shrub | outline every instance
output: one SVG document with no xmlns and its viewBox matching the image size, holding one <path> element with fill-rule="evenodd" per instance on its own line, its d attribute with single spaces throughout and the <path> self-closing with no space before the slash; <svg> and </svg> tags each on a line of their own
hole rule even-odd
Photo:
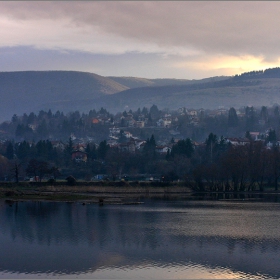
<svg viewBox="0 0 280 280">
<path fill-rule="evenodd" d="M 56 180 L 52 178 L 47 181 L 49 184 L 53 184 L 57 181 Z"/>
<path fill-rule="evenodd" d="M 76 184 L 76 179 L 71 175 L 66 178 L 67 182 L 68 185 L 73 186 Z"/>
</svg>

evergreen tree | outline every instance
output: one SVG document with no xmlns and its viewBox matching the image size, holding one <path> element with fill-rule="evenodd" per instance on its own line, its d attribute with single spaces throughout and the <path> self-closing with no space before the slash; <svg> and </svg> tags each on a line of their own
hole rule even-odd
<svg viewBox="0 0 280 280">
<path fill-rule="evenodd" d="M 186 140 L 180 140 L 175 144 L 173 146 L 171 150 L 171 156 L 174 157 L 176 155 L 183 155 L 189 157 L 191 157 L 194 151 L 194 148 L 192 142 L 188 137 Z"/>
<path fill-rule="evenodd" d="M 231 109 L 230 107 L 228 118 L 228 126 L 231 127 L 237 127 L 238 125 L 238 116 L 237 118 L 236 110 L 232 107 Z"/>
<path fill-rule="evenodd" d="M 14 158 L 14 147 L 11 141 L 9 141 L 6 149 L 6 153 L 5 153 L 7 158 L 11 160 L 12 159 Z"/>
<path fill-rule="evenodd" d="M 148 158 L 153 159 L 155 158 L 155 154 L 156 142 L 153 134 L 150 138 L 150 139 L 148 138 L 143 148 L 143 154 Z"/>
<path fill-rule="evenodd" d="M 101 141 L 99 145 L 97 150 L 97 154 L 99 159 L 105 159 L 106 156 L 108 151 L 110 148 L 111 147 L 107 144 L 106 140 L 102 141 Z"/>
<path fill-rule="evenodd" d="M 16 148 L 15 151 L 16 155 L 18 159 L 23 160 L 29 157 L 30 156 L 30 152 L 31 148 L 30 144 L 24 140 L 24 141 L 19 143 L 14 147 Z"/>
</svg>

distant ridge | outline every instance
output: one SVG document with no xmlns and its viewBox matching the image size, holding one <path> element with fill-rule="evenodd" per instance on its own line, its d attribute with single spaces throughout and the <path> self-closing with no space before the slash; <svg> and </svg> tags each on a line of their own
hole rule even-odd
<svg viewBox="0 0 280 280">
<path fill-rule="evenodd" d="M 108 78 L 117 82 L 130 88 L 135 88 L 151 86 L 158 86 L 179 85 L 187 85 L 199 83 L 218 81 L 229 79 L 230 77 L 225 76 L 221 76 L 202 79 L 198 80 L 178 79 L 170 79 L 165 78 L 159 79 L 151 79 L 132 77 L 119 77 L 109 76 Z"/>
<path fill-rule="evenodd" d="M 0 105 L 0 119 L 6 118 L 10 119 L 13 114 L 21 114 L 25 112 L 29 112 L 37 108 L 44 107 L 43 104 L 51 102 L 64 101 L 68 102 L 83 99 L 93 99 L 105 95 L 110 95 L 129 88 L 105 77 L 92 73 L 73 71 L 20 71 L 18 72 L 0 72 L 0 96 L 1 100 Z"/>
<path fill-rule="evenodd" d="M 54 112 L 59 110 L 65 113 L 78 110 L 82 112 L 87 112 L 92 109 L 99 109 L 103 107 L 114 113 L 126 110 L 147 107 L 151 107 L 154 103 L 160 108 L 176 109 L 181 107 L 194 108 L 214 109 L 220 106 L 238 108 L 249 105 L 256 106 L 271 106 L 276 103 L 280 104 L 280 68 L 272 68 L 260 71 L 253 71 L 230 77 L 212 77 L 200 80 L 168 79 L 149 79 L 133 77 L 104 77 L 93 73 L 74 71 L 31 71 L 9 72 L 0 72 L 0 121 L 10 120 L 13 114 L 21 115 L 27 113 L 50 109 Z"/>
<path fill-rule="evenodd" d="M 174 85 L 137 88 L 126 90 L 113 95 L 110 99 L 102 97 L 99 98 L 99 102 L 107 105 L 108 109 L 112 110 L 117 106 L 128 109 L 136 109 L 144 106 L 149 107 L 155 104 L 161 108 L 167 108 L 174 109 L 182 107 L 191 108 L 215 109 L 221 106 L 239 108 L 245 106 L 272 106 L 275 104 L 280 104 L 280 67 L 257 71 L 253 71 L 230 77 L 215 80 L 212 78 L 201 80 L 184 85 Z"/>
</svg>

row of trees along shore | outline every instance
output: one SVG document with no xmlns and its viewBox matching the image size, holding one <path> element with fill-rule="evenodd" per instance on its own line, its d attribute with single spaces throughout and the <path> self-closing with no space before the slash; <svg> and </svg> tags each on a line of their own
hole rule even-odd
<svg viewBox="0 0 280 280">
<path fill-rule="evenodd" d="M 55 148 L 49 140 L 43 140 L 31 144 L 25 141 L 15 143 L 8 141 L 2 148 L 0 162 L 0 176 L 2 181 L 17 181 L 22 180 L 27 176 L 37 176 L 40 180 L 52 178 L 52 180 L 63 179 L 70 175 L 89 182 L 95 174 L 106 174 L 109 180 L 113 181 L 121 179 L 125 176 L 134 180 L 140 180 L 139 174 L 156 174 L 161 181 L 166 182 L 181 180 L 185 185 L 197 191 L 232 191 L 236 192 L 278 190 L 278 183 L 280 175 L 280 149 L 275 143 L 269 150 L 263 141 L 252 141 L 246 145 L 234 146 L 226 142 L 224 138 L 211 133 L 202 145 L 195 146 L 191 139 L 180 140 L 176 143 L 171 143 L 171 151 L 166 154 L 157 154 L 156 149 L 156 140 L 153 135 L 147 139 L 146 143 L 142 150 L 134 153 L 123 152 L 116 148 L 110 147 L 105 140 L 96 145 L 89 142 L 86 147 L 87 162 L 76 162 L 72 160 L 73 143 L 70 138 L 64 149 Z"/>
</svg>

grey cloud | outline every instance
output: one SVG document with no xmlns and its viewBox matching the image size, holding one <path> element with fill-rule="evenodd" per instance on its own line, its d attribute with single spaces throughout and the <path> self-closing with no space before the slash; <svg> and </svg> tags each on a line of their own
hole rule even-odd
<svg viewBox="0 0 280 280">
<path fill-rule="evenodd" d="M 103 32 L 120 36 L 126 38 L 132 38 L 139 41 L 156 43 L 160 46 L 175 46 L 190 47 L 210 53 L 215 54 L 240 55 L 262 55 L 269 60 L 271 56 L 279 57 L 279 50 L 280 38 L 278 34 L 280 27 L 280 2 L 254 1 L 236 1 L 231 2 L 219 1 L 161 1 L 157 2 L 149 1 L 106 1 L 102 2 L 96 1 L 67 2 L 63 1 L 41 2 L 35 1 L 33 2 L 0 2 L 0 13 L 18 20 L 29 20 L 52 19 L 58 21 L 62 18 L 67 19 L 72 23 L 73 27 L 82 25 L 97 27 Z"/>
</svg>

